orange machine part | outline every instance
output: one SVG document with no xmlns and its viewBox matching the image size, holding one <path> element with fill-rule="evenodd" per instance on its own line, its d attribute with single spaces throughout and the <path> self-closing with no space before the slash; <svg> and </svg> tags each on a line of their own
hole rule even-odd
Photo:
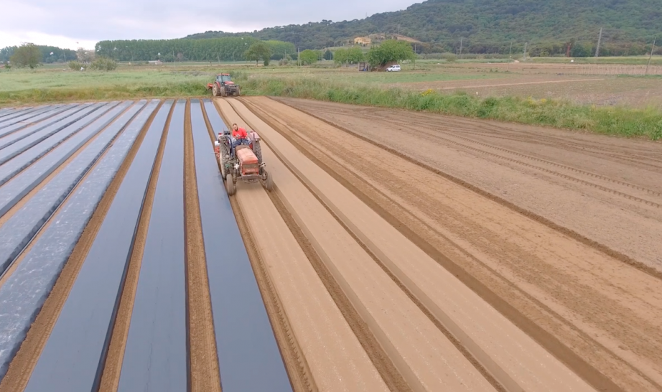
<svg viewBox="0 0 662 392">
<path fill-rule="evenodd" d="M 242 175 L 247 175 L 258 174 L 259 172 L 258 160 L 253 151 L 248 148 L 244 148 L 236 151 L 237 156 L 241 166 Z"/>
<path fill-rule="evenodd" d="M 258 164 L 258 160 L 253 151 L 248 148 L 242 148 L 244 149 L 239 149 L 236 151 L 237 157 L 239 161 L 242 165 L 245 164 Z"/>
</svg>

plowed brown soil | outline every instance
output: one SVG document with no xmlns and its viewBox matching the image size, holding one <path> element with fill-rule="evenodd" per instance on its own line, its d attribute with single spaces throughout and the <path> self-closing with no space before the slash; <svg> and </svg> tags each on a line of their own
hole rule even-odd
<svg viewBox="0 0 662 392">
<path fill-rule="evenodd" d="M 508 318 L 523 317 L 520 328 L 532 323 L 559 340 L 570 353 L 577 356 L 610 380 L 625 390 L 658 390 L 661 383 L 660 362 L 662 281 L 650 274 L 623 262 L 618 253 L 651 267 L 659 252 L 659 196 L 657 144 L 522 127 L 511 128 L 497 123 L 475 123 L 470 120 L 318 103 L 288 101 L 335 122 L 344 121 L 343 126 L 353 125 L 349 132 L 264 98 L 251 98 L 249 102 L 275 118 L 279 124 L 305 141 L 313 153 L 343 171 L 344 178 L 406 227 L 419 234 L 432 249 L 444 255 L 519 312 Z M 459 163 L 465 163 L 466 184 L 492 182 L 519 198 L 528 194 L 529 204 L 514 200 L 535 212 L 529 216 L 511 208 L 502 199 L 470 190 L 453 176 Z M 573 217 L 587 226 L 572 227 L 569 234 L 550 227 L 536 217 L 545 214 L 562 229 L 566 223 L 557 217 Z M 410 160 L 389 152 L 362 138 L 384 143 L 385 147 L 411 154 Z M 424 166 L 436 163 L 452 174 L 444 176 Z M 567 212 L 565 208 L 579 202 L 587 194 L 593 199 Z M 590 238 L 604 249 L 582 240 L 581 236 Z M 638 241 L 636 246 L 630 246 L 622 237 Z M 576 187 L 581 187 L 579 199 L 573 196 Z M 611 256 L 604 251 L 614 247 L 617 251 Z M 536 195 L 546 200 L 536 204 Z M 537 205 L 549 207 L 544 213 Z M 452 132 L 461 125 L 463 132 Z M 606 212 L 597 215 L 596 208 Z M 610 171 L 608 162 L 615 162 Z"/>
<path fill-rule="evenodd" d="M 279 186 L 289 203 L 288 207 L 326 264 L 378 338 L 414 390 L 437 390 L 454 384 L 454 389 L 490 389 L 480 378 L 497 380 L 496 387 L 511 390 L 547 390 L 551 384 L 561 386 L 566 390 L 590 390 L 590 388 L 506 320 L 440 267 L 436 263 L 344 187 L 302 154 L 308 148 L 293 145 L 240 104 L 231 101 L 236 110 L 249 121 L 274 150 L 282 163 L 264 147 L 264 153 Z M 458 356 L 458 349 L 468 351 L 467 359 L 479 370 L 483 366 L 492 377 L 472 372 Z M 461 346 L 453 350 L 450 342 L 439 338 L 439 333 L 445 334 L 447 330 Z M 374 312 L 373 302 L 376 294 L 382 311 Z M 392 328 L 399 325 L 398 333 Z M 435 318 L 430 318 L 425 309 Z M 403 286 L 413 295 L 407 294 Z"/>
<path fill-rule="evenodd" d="M 662 271 L 662 243 L 658 233 L 662 232 L 662 144 L 641 140 L 631 140 L 487 121 L 478 122 L 468 119 L 427 114 L 297 100 L 286 100 L 285 102 L 361 136 L 371 139 L 422 163 L 474 185 L 487 192 L 599 243 L 647 266 Z"/>
<path fill-rule="evenodd" d="M 379 374 L 316 272 L 305 253 L 281 216 L 264 191 L 259 185 L 239 184 L 236 199 L 261 258 L 265 263 L 282 304 L 297 342 L 311 373 L 317 388 L 321 391 L 351 391 L 355 390 L 376 391 L 383 391 L 387 389 Z M 227 120 L 244 125 L 242 121 L 225 102 L 219 102 Z"/>
</svg>

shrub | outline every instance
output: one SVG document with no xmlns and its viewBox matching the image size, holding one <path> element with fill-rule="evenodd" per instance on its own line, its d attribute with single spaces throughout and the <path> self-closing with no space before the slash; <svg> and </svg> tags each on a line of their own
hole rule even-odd
<svg viewBox="0 0 662 392">
<path fill-rule="evenodd" d="M 449 62 L 454 62 L 457 60 L 457 56 L 455 54 L 451 53 L 443 53 L 441 57 L 446 61 Z"/>
<path fill-rule="evenodd" d="M 300 62 L 305 65 L 309 65 L 314 63 L 318 61 L 320 54 L 318 51 L 308 49 L 303 51 L 300 54 Z"/>
<path fill-rule="evenodd" d="M 116 69 L 117 67 L 117 62 L 109 58 L 103 57 L 99 57 L 92 62 L 91 67 L 93 69 L 101 71 L 111 71 Z"/>
<path fill-rule="evenodd" d="M 69 68 L 75 71 L 77 71 L 81 69 L 81 68 L 85 66 L 81 63 L 77 61 L 70 61 L 68 64 Z"/>
</svg>

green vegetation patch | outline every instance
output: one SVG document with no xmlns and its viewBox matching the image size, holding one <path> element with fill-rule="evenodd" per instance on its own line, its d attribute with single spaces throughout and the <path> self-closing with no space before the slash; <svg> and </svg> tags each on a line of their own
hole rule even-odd
<svg viewBox="0 0 662 392">
<path fill-rule="evenodd" d="M 46 89 L 55 88 L 78 89 L 117 87 L 134 87 L 142 85 L 164 87 L 189 82 L 194 82 L 202 85 L 214 79 L 214 72 L 181 72 L 167 69 L 155 71 L 145 71 L 119 70 L 114 72 L 74 71 L 69 70 L 67 65 L 62 65 L 68 70 L 29 71 L 15 70 L 0 73 L 0 92 L 18 91 L 28 89 Z"/>
<path fill-rule="evenodd" d="M 653 140 L 662 139 L 662 113 L 653 109 L 610 108 L 578 105 L 563 101 L 526 99 L 515 97 L 498 97 L 481 98 L 468 95 L 462 92 L 450 94 L 444 94 L 434 90 L 419 92 L 408 91 L 397 88 L 386 89 L 363 85 L 353 85 L 345 83 L 332 83 L 304 77 L 296 78 L 270 78 L 251 78 L 242 84 L 244 94 L 279 96 L 312 99 L 342 103 L 367 105 L 433 112 L 451 115 L 479 118 L 590 131 L 605 134 L 631 137 L 638 136 L 645 136 Z"/>
<path fill-rule="evenodd" d="M 29 104 L 55 102 L 99 100 L 99 101 L 108 100 L 162 97 L 197 97 L 209 94 L 204 85 L 198 82 L 181 82 L 159 85 L 138 84 L 133 86 L 126 85 L 107 87 L 57 88 L 30 89 L 18 91 L 0 91 L 0 105 Z"/>
</svg>

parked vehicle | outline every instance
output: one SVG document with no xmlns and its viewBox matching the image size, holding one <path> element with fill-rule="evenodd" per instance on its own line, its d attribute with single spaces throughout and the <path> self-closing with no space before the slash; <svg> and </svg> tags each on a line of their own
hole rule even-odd
<svg viewBox="0 0 662 392">
<path fill-rule="evenodd" d="M 401 71 L 401 69 L 400 65 L 399 65 L 395 64 L 397 65 L 392 65 L 387 68 L 386 71 L 389 72 L 397 72 Z"/>
</svg>

